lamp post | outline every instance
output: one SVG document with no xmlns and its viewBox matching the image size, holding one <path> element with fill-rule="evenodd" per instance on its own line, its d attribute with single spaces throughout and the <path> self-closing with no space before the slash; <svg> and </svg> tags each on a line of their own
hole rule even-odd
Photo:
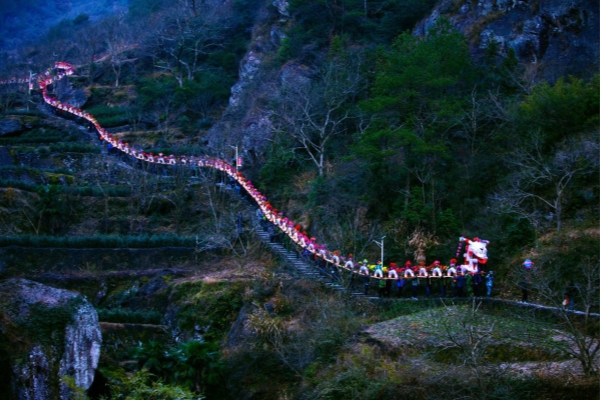
<svg viewBox="0 0 600 400">
<path fill-rule="evenodd" d="M 384 240 L 386 236 L 384 236 L 381 238 L 381 242 L 379 242 L 375 240 L 373 240 L 381 249 L 381 260 L 383 266 L 384 260 Z"/>
</svg>

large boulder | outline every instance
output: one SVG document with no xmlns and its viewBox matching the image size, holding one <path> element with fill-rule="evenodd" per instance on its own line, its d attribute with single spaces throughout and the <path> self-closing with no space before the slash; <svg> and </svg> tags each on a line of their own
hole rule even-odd
<svg viewBox="0 0 600 400">
<path fill-rule="evenodd" d="M 97 313 L 91 304 L 79 294 L 23 279 L 8 279 L 0 283 L 0 376 L 0 398 L 8 398 L 34 400 L 59 399 L 69 399 L 75 387 L 86 390 L 91 386 L 98 363 L 102 338 Z"/>
</svg>

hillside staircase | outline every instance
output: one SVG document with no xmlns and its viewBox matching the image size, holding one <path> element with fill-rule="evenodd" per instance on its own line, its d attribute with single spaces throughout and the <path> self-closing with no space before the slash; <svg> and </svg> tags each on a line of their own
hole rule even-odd
<svg viewBox="0 0 600 400">
<path fill-rule="evenodd" d="M 257 207 L 251 201 L 237 194 L 228 187 L 226 190 L 230 190 L 232 196 L 238 197 L 245 205 L 245 218 L 250 221 L 251 230 L 265 247 L 278 256 L 281 261 L 293 271 L 294 275 L 307 279 L 319 282 L 329 289 L 349 296 L 371 300 L 379 300 L 379 296 L 366 295 L 362 292 L 354 289 L 348 284 L 331 273 L 331 266 L 327 265 L 324 269 L 316 266 L 310 261 L 303 258 L 299 251 L 294 249 L 277 240 L 272 240 L 269 232 L 261 226 L 260 222 L 256 216 L 255 212 Z M 340 275 L 344 272 L 340 270 Z"/>
</svg>

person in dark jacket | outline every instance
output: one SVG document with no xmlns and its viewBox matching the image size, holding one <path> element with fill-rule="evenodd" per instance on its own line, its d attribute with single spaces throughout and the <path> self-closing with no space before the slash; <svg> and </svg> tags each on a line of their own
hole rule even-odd
<svg viewBox="0 0 600 400">
<path fill-rule="evenodd" d="M 527 302 L 528 301 L 529 283 L 529 282 L 525 276 L 521 281 L 519 285 L 521 289 L 522 295 L 521 301 L 523 302 Z"/>
<path fill-rule="evenodd" d="M 565 296 L 566 308 L 569 310 L 574 310 L 575 304 L 575 299 L 577 292 L 577 288 L 572 280 L 571 280 L 565 290 Z"/>
<path fill-rule="evenodd" d="M 452 278 L 446 277 L 441 277 L 443 278 L 439 278 L 440 282 L 440 296 L 441 298 L 445 298 L 447 289 L 450 285 L 452 281 Z"/>
<path fill-rule="evenodd" d="M 406 280 L 403 278 L 405 277 L 400 277 L 397 282 L 397 294 L 398 298 L 404 297 L 403 296 L 403 290 L 406 285 Z"/>
<path fill-rule="evenodd" d="M 370 278 L 369 275 L 363 275 L 363 285 L 364 295 L 367 296 L 369 295 L 370 282 Z"/>
<path fill-rule="evenodd" d="M 482 278 L 483 271 L 478 271 L 474 273 L 473 278 L 473 292 L 475 297 L 479 297 L 481 294 L 481 290 L 480 292 L 483 282 L 483 276 Z"/>
<path fill-rule="evenodd" d="M 457 297 L 464 297 L 465 293 L 465 290 L 466 280 L 464 272 L 462 272 L 456 276 L 455 281 L 456 293 Z"/>
<path fill-rule="evenodd" d="M 419 281 L 417 277 L 413 277 L 411 282 L 412 288 L 412 298 L 413 300 L 417 300 L 418 293 Z"/>
</svg>

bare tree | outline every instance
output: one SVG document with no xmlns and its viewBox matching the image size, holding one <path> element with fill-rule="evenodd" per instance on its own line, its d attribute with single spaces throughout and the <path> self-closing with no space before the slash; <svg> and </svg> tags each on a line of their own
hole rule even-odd
<svg viewBox="0 0 600 400">
<path fill-rule="evenodd" d="M 498 331 L 495 320 L 488 320 L 480 309 L 481 303 L 477 303 L 474 298 L 471 305 L 467 307 L 447 306 L 443 315 L 432 318 L 430 324 L 436 324 L 443 338 L 441 342 L 441 351 L 458 350 L 458 361 L 471 372 L 475 380 L 477 389 L 477 397 L 486 398 L 489 391 L 489 386 L 494 383 L 489 378 L 492 367 L 485 358 L 491 347 L 498 345 Z M 497 367 L 495 373 L 499 372 Z"/>
<path fill-rule="evenodd" d="M 345 204 L 341 210 L 333 213 L 326 213 L 325 219 L 321 221 L 323 225 L 327 227 L 326 232 L 318 232 L 319 237 L 326 234 L 328 235 L 328 242 L 340 249 L 345 254 L 367 254 L 373 247 L 373 240 L 380 238 L 383 229 L 379 221 L 370 220 L 366 218 L 367 210 L 365 204 L 355 203 L 353 204 Z"/>
<path fill-rule="evenodd" d="M 523 147 L 518 147 L 506 162 L 514 171 L 508 182 L 506 187 L 492 194 L 491 199 L 495 206 L 491 208 L 498 213 L 506 213 L 515 214 L 528 219 L 537 229 L 541 228 L 544 218 L 555 222 L 556 230 L 560 232 L 563 215 L 563 207 L 568 198 L 570 186 L 577 177 L 594 172 L 600 164 L 599 157 L 599 147 L 597 138 L 584 136 L 566 141 L 553 156 L 547 158 L 542 150 L 542 142 L 541 133 L 533 134 L 531 148 Z"/>
<path fill-rule="evenodd" d="M 175 98 L 175 93 L 165 93 L 153 100 L 152 107 L 147 116 L 152 123 L 157 126 L 165 141 L 169 141 L 173 135 L 173 128 L 180 116 L 186 111 L 186 106 L 176 103 Z"/>
<path fill-rule="evenodd" d="M 132 32 L 133 33 L 132 27 L 125 19 L 125 15 L 115 15 L 103 21 L 105 35 L 105 42 L 110 64 L 115 76 L 115 87 L 118 87 L 120 83 L 120 76 L 124 65 L 135 61 L 135 58 L 130 58 L 127 52 L 134 47 Z"/>
<path fill-rule="evenodd" d="M 0 85 L 0 111 L 3 112 L 12 108 L 19 104 L 27 103 L 27 86 L 23 84 L 18 84 L 6 84 Z M 21 78 L 21 76 L 17 76 L 17 78 Z"/>
<path fill-rule="evenodd" d="M 327 342 L 330 346 L 357 328 L 357 320 L 349 317 L 346 307 L 340 304 L 340 299 L 333 296 L 321 296 L 313 292 L 310 300 L 304 300 L 297 302 L 303 305 L 293 320 L 290 316 L 280 315 L 278 305 L 301 299 L 290 299 L 285 288 L 293 285 L 280 282 L 277 292 L 265 306 L 254 303 L 254 308 L 246 321 L 246 328 L 253 333 L 249 348 L 260 346 L 266 350 L 272 352 L 274 358 L 298 377 L 302 377 L 307 366 L 314 362 L 318 354 L 319 346 Z"/>
<path fill-rule="evenodd" d="M 525 319 L 531 323 L 549 327 L 555 330 L 554 340 L 547 343 L 552 347 L 579 361 L 584 374 L 592 376 L 599 372 L 600 337 L 597 327 L 600 315 L 591 313 L 593 309 L 597 309 L 600 303 L 600 262 L 597 256 L 585 260 L 569 270 L 564 265 L 550 260 L 542 265 L 537 265 L 530 269 L 523 269 L 516 275 L 524 275 L 519 281 L 526 279 L 529 289 L 542 305 L 525 310 L 519 310 L 519 317 Z M 566 290 L 572 290 L 574 297 L 569 300 L 577 302 L 576 308 L 572 309 L 564 304 Z M 544 318 L 544 314 L 550 313 L 553 318 Z M 569 271 L 568 277 L 564 274 Z M 568 279 L 573 279 L 570 283 Z"/>
<path fill-rule="evenodd" d="M 223 33 L 224 27 L 215 14 L 209 10 L 201 15 L 197 15 L 194 4 L 191 10 L 185 3 L 171 9 L 164 17 L 161 24 L 151 33 L 148 45 L 154 59 L 156 67 L 172 74 L 183 88 L 184 79 L 193 80 L 195 73 L 205 68 L 202 62 L 203 57 L 222 47 L 224 38 Z"/>
<path fill-rule="evenodd" d="M 94 24 L 80 30 L 76 38 L 78 45 L 78 49 L 81 55 L 83 63 L 88 65 L 87 72 L 87 77 L 91 84 L 93 80 L 94 63 L 102 45 L 103 39 L 98 25 Z"/>
<path fill-rule="evenodd" d="M 499 107 L 500 101 L 496 95 L 490 92 L 487 96 L 481 96 L 476 89 L 472 89 L 470 99 L 465 105 L 457 123 L 457 128 L 454 135 L 464 141 L 465 157 L 460 157 L 465 171 L 466 187 L 466 196 L 471 197 L 471 185 L 473 180 L 474 170 L 477 166 L 476 159 L 482 157 L 482 153 L 489 145 L 490 141 L 498 131 L 506 122 L 508 118 Z"/>
<path fill-rule="evenodd" d="M 320 176 L 324 176 L 327 159 L 329 143 L 333 137 L 348 132 L 348 124 L 354 119 L 358 118 L 358 111 L 351 106 L 351 102 L 361 91 L 360 57 L 333 57 L 312 77 L 302 76 L 291 74 L 283 74 L 277 100 L 279 104 L 271 113 L 271 120 L 276 131 L 284 135 L 289 135 L 309 157 L 316 166 Z"/>
</svg>

